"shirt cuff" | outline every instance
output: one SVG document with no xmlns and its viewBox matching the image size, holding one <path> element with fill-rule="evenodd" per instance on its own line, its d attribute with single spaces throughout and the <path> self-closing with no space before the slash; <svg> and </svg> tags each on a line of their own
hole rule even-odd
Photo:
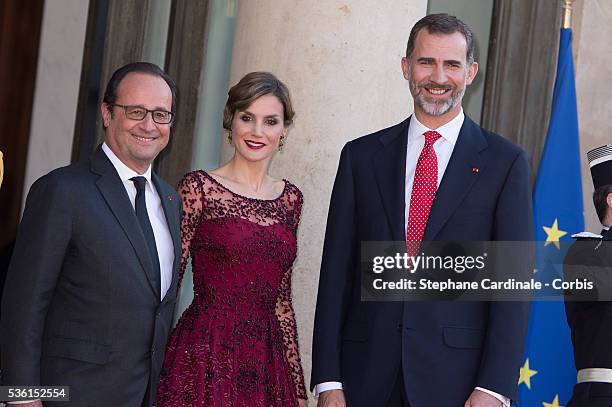
<svg viewBox="0 0 612 407">
<path fill-rule="evenodd" d="M 329 382 L 325 382 L 315 385 L 313 393 L 314 397 L 318 397 L 322 392 L 332 390 L 342 390 L 342 383 L 333 381 Z M 491 395 L 500 401 L 501 401 L 504 407 L 510 407 L 510 399 L 502 395 L 487 389 L 479 387 L 476 387 L 475 389 Z"/>
<path fill-rule="evenodd" d="M 323 392 L 331 390 L 341 390 L 343 389 L 342 384 L 341 382 L 331 381 L 329 382 L 325 382 L 315 385 L 313 392 L 313 394 L 315 398 L 317 397 Z"/>
<path fill-rule="evenodd" d="M 478 390 L 488 394 L 494 397 L 500 401 L 501 401 L 504 407 L 510 407 L 510 399 L 502 395 L 487 389 L 480 387 L 476 387 L 475 390 Z"/>
<path fill-rule="evenodd" d="M 10 405 L 16 405 L 21 404 L 32 403 L 40 400 L 41 399 L 37 399 L 35 400 L 29 400 L 15 401 L 11 401 L 6 404 Z"/>
</svg>

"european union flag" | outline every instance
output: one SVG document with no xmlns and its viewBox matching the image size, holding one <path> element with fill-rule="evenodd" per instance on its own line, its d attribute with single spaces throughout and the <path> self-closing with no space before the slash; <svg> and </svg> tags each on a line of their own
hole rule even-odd
<svg viewBox="0 0 612 407">
<path fill-rule="evenodd" d="M 578 126 L 574 74 L 572 55 L 571 29 L 562 29 L 550 124 L 533 194 L 535 235 L 537 248 L 535 277 L 550 281 L 552 275 L 559 275 L 566 245 L 559 243 L 565 240 L 571 240 L 571 235 L 584 230 Z M 551 407 L 564 406 L 569 401 L 576 377 L 569 329 L 567 325 L 562 297 L 554 301 L 533 301 L 523 363 L 520 370 L 519 387 L 519 405 L 529 407 Z"/>
</svg>

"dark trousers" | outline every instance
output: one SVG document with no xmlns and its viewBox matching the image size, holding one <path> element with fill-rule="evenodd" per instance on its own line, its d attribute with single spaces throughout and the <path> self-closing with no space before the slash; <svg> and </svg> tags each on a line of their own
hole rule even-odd
<svg viewBox="0 0 612 407">
<path fill-rule="evenodd" d="M 388 402 L 386 407 L 409 407 L 409 405 L 405 389 L 402 368 L 400 367 L 395 384 Z"/>
</svg>

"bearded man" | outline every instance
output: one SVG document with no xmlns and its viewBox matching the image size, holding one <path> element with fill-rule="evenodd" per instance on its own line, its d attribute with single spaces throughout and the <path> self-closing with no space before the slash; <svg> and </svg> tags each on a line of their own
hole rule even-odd
<svg viewBox="0 0 612 407">
<path fill-rule="evenodd" d="M 524 151 L 503 138 L 480 127 L 464 114 L 461 104 L 466 88 L 472 83 L 478 71 L 474 56 L 473 33 L 467 25 L 453 16 L 437 14 L 424 17 L 412 28 L 401 67 L 414 101 L 414 114 L 401 123 L 347 143 L 342 151 L 330 204 L 320 276 L 313 342 L 312 386 L 321 406 L 365 406 L 458 407 L 508 406 L 516 395 L 519 369 L 529 312 L 528 304 L 515 302 L 361 301 L 361 243 L 375 241 L 532 241 L 531 194 L 528 160 Z"/>
</svg>

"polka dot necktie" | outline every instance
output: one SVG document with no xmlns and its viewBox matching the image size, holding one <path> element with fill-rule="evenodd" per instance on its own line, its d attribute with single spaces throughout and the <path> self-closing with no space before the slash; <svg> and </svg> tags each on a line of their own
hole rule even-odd
<svg viewBox="0 0 612 407">
<path fill-rule="evenodd" d="M 436 154 L 433 145 L 441 136 L 437 131 L 428 131 L 424 133 L 425 138 L 425 142 L 417 163 L 410 201 L 409 212 L 409 217 L 407 229 L 407 249 L 408 255 L 412 256 L 416 255 L 425 230 L 431 207 L 437 191 L 438 167 Z"/>
</svg>

